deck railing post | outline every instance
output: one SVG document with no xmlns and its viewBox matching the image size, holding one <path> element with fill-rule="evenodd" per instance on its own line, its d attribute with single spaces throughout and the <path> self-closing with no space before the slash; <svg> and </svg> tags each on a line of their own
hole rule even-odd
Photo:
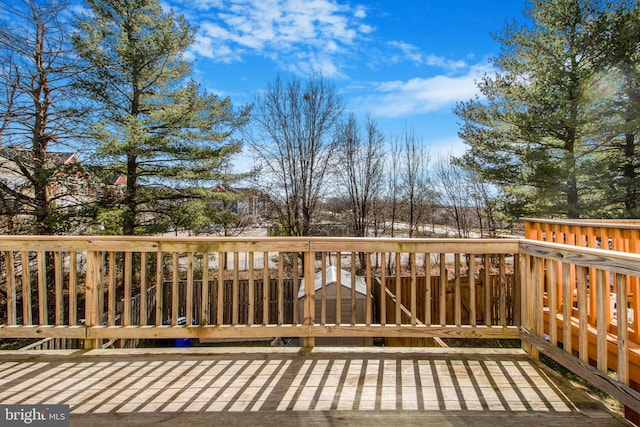
<svg viewBox="0 0 640 427">
<path fill-rule="evenodd" d="M 541 336 L 542 322 L 541 286 L 542 274 L 542 260 L 528 255 L 521 255 L 520 272 L 522 285 L 521 302 L 521 318 L 520 320 L 522 328 L 532 334 Z M 521 342 L 522 348 L 534 359 L 539 359 L 539 351 L 527 342 L 524 338 Z"/>
<path fill-rule="evenodd" d="M 311 351 L 315 344 L 315 339 L 312 328 L 315 320 L 315 285 L 314 281 L 315 269 L 315 251 L 307 250 L 309 251 L 304 252 L 304 281 L 305 285 L 304 290 L 305 297 L 304 300 L 303 311 L 304 324 L 307 328 L 307 335 L 303 337 L 303 346 L 307 353 Z"/>
<path fill-rule="evenodd" d="M 98 263 L 99 259 L 99 252 L 87 250 L 86 278 L 85 283 L 85 321 L 86 333 L 91 328 L 98 324 L 98 287 L 99 267 Z M 86 334 L 84 341 L 84 347 L 86 350 L 98 348 L 99 344 L 97 339 L 90 339 Z"/>
<path fill-rule="evenodd" d="M 519 264 L 520 284 L 521 288 L 520 293 L 520 304 L 521 308 L 519 321 L 521 328 L 531 331 L 531 324 L 529 320 L 530 307 L 529 303 L 531 297 L 530 293 L 531 285 L 531 278 L 530 271 L 531 257 L 528 255 L 521 255 Z M 522 339 L 521 342 L 521 346 L 523 350 L 530 354 L 532 351 L 532 347 L 526 340 Z"/>
</svg>

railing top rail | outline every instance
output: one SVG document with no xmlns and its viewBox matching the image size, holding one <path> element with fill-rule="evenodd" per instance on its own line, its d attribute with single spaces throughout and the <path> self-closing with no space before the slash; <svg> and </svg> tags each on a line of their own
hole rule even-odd
<svg viewBox="0 0 640 427">
<path fill-rule="evenodd" d="M 417 253 L 425 252 L 434 253 L 456 252 L 471 253 L 518 253 L 518 239 L 431 239 L 397 238 L 311 237 L 179 237 L 136 236 L 0 236 L 0 250 L 61 251 L 75 250 L 110 251 L 152 251 L 179 252 L 192 251 L 196 252 L 235 251 L 295 252 L 316 251 L 390 252 Z"/>
<path fill-rule="evenodd" d="M 618 219 L 614 220 L 600 219 L 553 219 L 531 218 L 521 218 L 520 221 L 524 223 L 526 222 L 535 223 L 572 226 L 605 228 L 622 229 L 640 229 L 640 219 Z"/>
<path fill-rule="evenodd" d="M 478 254 L 487 253 L 518 253 L 518 239 L 477 239 L 443 238 L 427 239 L 405 238 L 317 238 L 313 237 L 309 239 L 311 251 L 343 251 L 366 252 L 392 252 L 415 253 L 474 253 Z"/>
<path fill-rule="evenodd" d="M 526 255 L 530 255 L 538 257 L 560 261 L 586 267 L 593 267 L 618 273 L 640 276 L 640 254 L 612 251 L 602 249 L 582 247 L 542 241 L 525 239 L 520 239 L 520 253 Z"/>
</svg>

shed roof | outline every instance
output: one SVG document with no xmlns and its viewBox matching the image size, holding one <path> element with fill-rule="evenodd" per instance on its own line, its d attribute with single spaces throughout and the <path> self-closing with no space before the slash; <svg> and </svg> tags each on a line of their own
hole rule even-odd
<svg viewBox="0 0 640 427">
<path fill-rule="evenodd" d="M 337 283 L 338 277 L 338 269 L 334 266 L 329 266 L 326 270 L 326 286 Z M 344 270 L 340 270 L 340 283 L 343 288 L 351 289 L 352 283 L 352 274 L 349 272 Z M 355 276 L 356 292 L 366 296 L 366 279 L 360 276 Z M 318 271 L 314 277 L 315 287 L 314 289 L 316 292 L 322 288 L 322 271 Z M 298 294 L 298 298 L 300 299 L 304 297 L 304 278 L 301 282 Z"/>
</svg>

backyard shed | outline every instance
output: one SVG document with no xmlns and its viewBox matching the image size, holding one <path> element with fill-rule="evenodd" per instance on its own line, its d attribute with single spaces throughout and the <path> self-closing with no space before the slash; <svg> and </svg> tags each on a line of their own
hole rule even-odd
<svg viewBox="0 0 640 427">
<path fill-rule="evenodd" d="M 355 312 L 355 323 L 364 324 L 366 320 L 366 281 L 364 277 L 354 276 L 348 271 L 340 270 L 340 324 L 352 324 L 352 313 Z M 325 271 L 325 278 L 326 282 L 325 289 L 326 319 L 326 324 L 336 324 L 336 310 L 338 274 L 338 269 L 334 266 L 329 266 Z M 369 337 L 317 337 L 315 345 L 339 345 L 343 346 L 350 345 L 357 346 L 372 345 L 373 339 Z M 315 303 L 315 323 L 321 323 L 323 276 L 323 271 L 318 271 L 314 277 Z M 302 279 L 298 293 L 299 304 L 302 305 L 305 297 L 304 292 L 305 283 Z M 298 321 L 303 322 L 303 310 L 299 310 L 300 316 Z M 355 293 L 351 292 L 355 283 Z M 372 310 L 375 310 L 373 301 L 372 299 Z M 355 299 L 351 298 L 355 294 Z"/>
</svg>

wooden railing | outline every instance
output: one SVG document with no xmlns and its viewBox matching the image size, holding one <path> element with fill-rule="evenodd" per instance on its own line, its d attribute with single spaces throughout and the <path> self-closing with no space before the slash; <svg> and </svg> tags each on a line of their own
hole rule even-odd
<svg viewBox="0 0 640 427">
<path fill-rule="evenodd" d="M 525 237 L 539 242 L 521 243 L 521 252 L 525 260 L 535 272 L 529 280 L 541 286 L 537 295 L 538 307 L 532 310 L 543 315 L 535 322 L 535 335 L 548 337 L 552 344 L 562 347 L 566 353 L 577 356 L 583 363 L 582 367 L 594 364 L 603 375 L 609 370 L 617 373 L 620 383 L 640 391 L 640 273 L 638 261 L 640 257 L 640 220 L 576 220 L 524 219 Z M 625 389 L 623 396 L 633 396 L 624 403 L 638 412 L 638 406 L 630 406 L 638 398 L 638 394 Z M 637 423 L 640 418 L 635 414 L 629 417 Z M 527 255 L 533 255 L 533 259 L 528 261 Z"/>
<path fill-rule="evenodd" d="M 436 337 L 518 338 L 518 309 L 511 304 L 511 296 L 518 289 L 512 277 L 517 262 L 518 240 L 420 240 L 288 238 L 239 239 L 179 238 L 143 238 L 2 236 L 0 242 L 8 297 L 0 337 L 53 337 L 86 339 L 85 347 L 99 347 L 103 340 L 118 338 L 190 338 L 303 337 L 309 345 L 314 337 L 366 336 L 375 337 Z M 314 288 L 314 275 L 332 265 L 351 274 L 354 283 L 340 283 L 334 287 L 342 304 L 331 303 L 331 285 Z M 149 305 L 147 289 L 160 283 L 168 292 L 154 293 L 155 300 Z M 292 284 L 296 296 L 291 304 L 285 304 L 285 282 Z M 247 307 L 240 307 L 240 283 L 246 295 Z M 357 274 L 364 278 L 365 288 L 354 286 Z M 21 261 L 36 258 L 30 268 L 22 268 Z M 304 280 L 305 286 L 300 299 L 297 291 Z M 140 300 L 132 307 L 132 295 L 139 295 Z M 355 315 L 359 304 L 364 317 Z M 477 290 L 476 284 L 493 283 Z M 187 327 L 178 325 L 183 316 Z M 392 295 L 391 301 L 380 296 Z"/>
<path fill-rule="evenodd" d="M 635 296 L 630 284 L 640 276 L 640 255 L 611 250 L 524 239 L 364 239 L 342 238 L 200 238 L 0 236 L 1 272 L 7 298 L 0 306 L 0 337 L 43 337 L 83 339 L 85 348 L 97 348 L 114 339 L 219 338 L 251 338 L 300 337 L 305 348 L 313 347 L 315 338 L 367 337 L 418 338 L 523 339 L 523 345 L 534 357 L 541 351 L 590 379 L 635 410 L 640 410 L 638 393 L 626 386 L 640 377 L 640 359 L 629 322 L 630 310 L 616 310 L 612 316 L 609 287 L 612 282 L 616 307 L 627 307 Z M 337 275 L 335 284 L 329 281 L 330 266 L 343 273 Z M 617 371 L 620 381 L 613 381 L 605 374 L 608 369 Z M 154 286 L 162 291 L 147 293 Z"/>
<path fill-rule="evenodd" d="M 524 219 L 525 238 L 535 240 L 558 243 L 587 248 L 597 248 L 627 253 L 640 253 L 640 220 L 566 220 L 540 219 Z M 627 303 L 630 332 L 630 339 L 636 343 L 640 343 L 640 322 L 638 314 L 640 314 L 640 298 L 636 298 L 640 293 L 640 279 L 631 275 L 627 280 L 628 299 Z M 596 294 L 592 291 L 587 304 L 588 310 L 587 320 L 591 326 L 596 326 L 598 312 Z M 615 295 L 617 285 L 612 274 L 604 276 L 608 294 Z M 611 321 L 607 329 L 613 331 L 616 324 L 613 317 L 619 306 L 612 302 L 607 312 Z M 576 269 L 572 266 L 569 271 L 572 283 L 576 283 Z M 587 277 L 595 277 L 595 270 L 591 268 L 587 272 Z M 562 283 L 557 279 L 555 285 L 558 295 Z M 556 302 L 559 309 L 563 301 L 560 297 Z M 567 296 L 575 302 L 575 290 L 573 295 Z"/>
</svg>

